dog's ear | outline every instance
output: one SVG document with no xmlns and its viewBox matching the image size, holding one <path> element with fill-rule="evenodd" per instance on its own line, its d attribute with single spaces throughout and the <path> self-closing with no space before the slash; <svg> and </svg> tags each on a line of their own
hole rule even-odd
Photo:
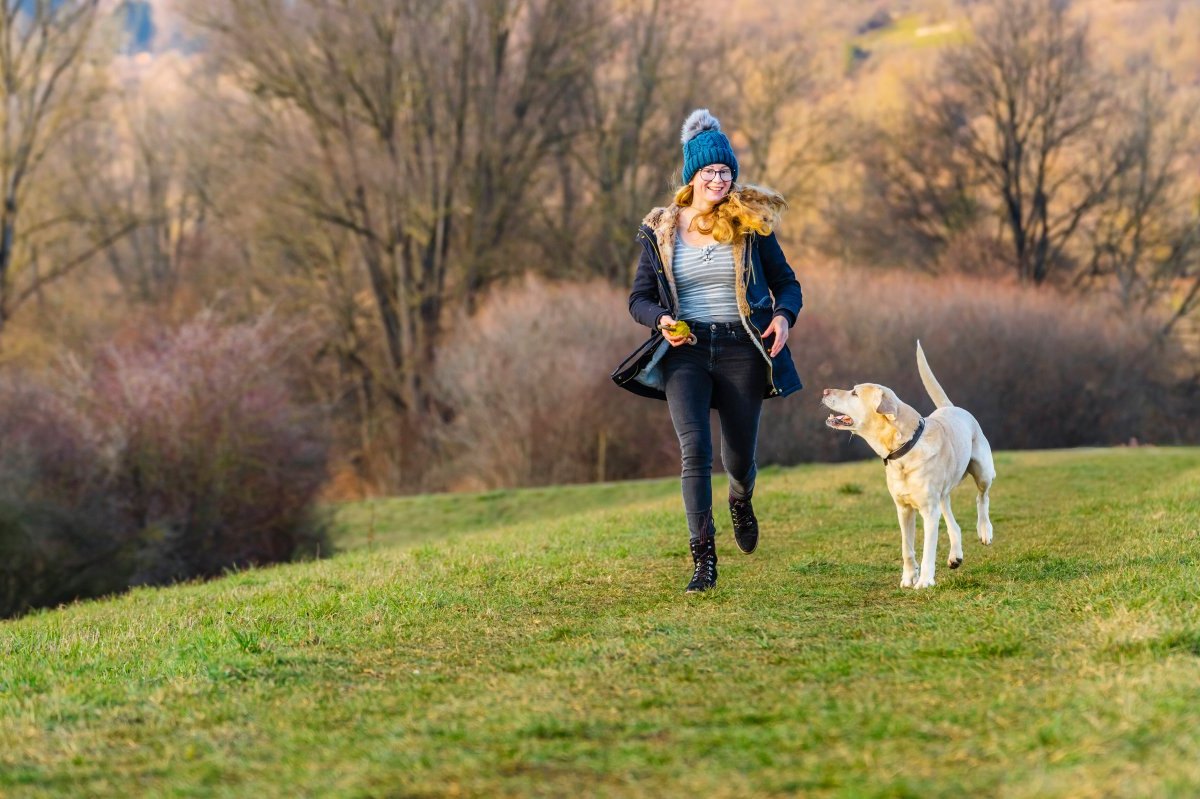
<svg viewBox="0 0 1200 799">
<path fill-rule="evenodd" d="M 884 416 L 890 421 L 895 421 L 899 410 L 898 402 L 895 396 L 890 392 L 881 390 L 879 402 L 876 407 L 876 412 Z"/>
</svg>

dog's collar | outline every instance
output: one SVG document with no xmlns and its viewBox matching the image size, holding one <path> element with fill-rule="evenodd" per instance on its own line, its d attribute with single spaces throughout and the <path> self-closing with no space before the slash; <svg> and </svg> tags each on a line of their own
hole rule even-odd
<svg viewBox="0 0 1200 799">
<path fill-rule="evenodd" d="M 909 452 L 916 444 L 922 436 L 925 426 L 925 419 L 921 417 L 915 432 L 910 440 L 897 449 L 891 452 L 883 459 L 885 466 L 892 461 L 900 458 Z"/>
</svg>

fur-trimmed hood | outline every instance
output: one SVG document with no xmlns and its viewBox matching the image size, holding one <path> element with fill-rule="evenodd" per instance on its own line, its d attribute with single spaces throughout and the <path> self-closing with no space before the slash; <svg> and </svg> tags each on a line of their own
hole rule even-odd
<svg viewBox="0 0 1200 799">
<path fill-rule="evenodd" d="M 777 224 L 782 213 L 787 207 L 787 203 L 782 195 L 771 189 L 750 184 L 745 184 L 735 188 L 730 194 L 738 194 L 745 204 L 768 209 L 772 217 L 768 222 L 773 227 Z M 643 223 L 652 229 L 658 235 L 662 229 L 669 233 L 673 231 L 678 215 L 683 207 L 671 202 L 670 206 L 653 208 L 643 219 Z"/>
</svg>

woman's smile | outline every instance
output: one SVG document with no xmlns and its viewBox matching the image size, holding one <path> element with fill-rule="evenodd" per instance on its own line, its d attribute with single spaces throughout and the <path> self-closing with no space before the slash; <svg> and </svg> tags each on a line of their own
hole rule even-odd
<svg viewBox="0 0 1200 799">
<path fill-rule="evenodd" d="M 727 192 L 729 184 L 723 182 L 719 184 L 705 184 L 705 189 L 710 198 L 714 200 L 718 200 L 724 197 Z"/>
</svg>

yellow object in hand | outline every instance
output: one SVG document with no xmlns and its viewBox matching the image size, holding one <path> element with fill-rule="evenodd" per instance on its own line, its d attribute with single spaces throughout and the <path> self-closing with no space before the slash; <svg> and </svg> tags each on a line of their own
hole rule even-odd
<svg viewBox="0 0 1200 799">
<path fill-rule="evenodd" d="M 684 343 L 693 345 L 697 343 L 697 339 L 691 332 L 690 327 L 686 321 L 679 320 L 670 325 L 661 325 L 657 328 L 672 339 L 684 339 Z M 672 341 L 672 346 L 677 346 L 682 342 Z"/>
<path fill-rule="evenodd" d="M 658 328 L 672 337 L 677 338 L 691 336 L 690 327 L 686 321 L 682 320 L 678 320 L 672 325 L 663 325 Z"/>
</svg>

